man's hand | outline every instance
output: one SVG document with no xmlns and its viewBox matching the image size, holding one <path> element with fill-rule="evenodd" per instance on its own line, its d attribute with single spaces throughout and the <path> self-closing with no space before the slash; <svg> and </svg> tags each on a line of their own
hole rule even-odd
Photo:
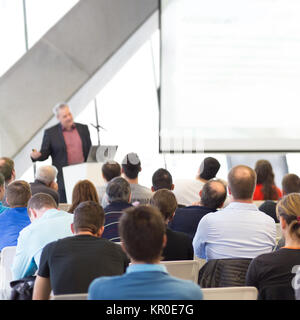
<svg viewBox="0 0 300 320">
<path fill-rule="evenodd" d="M 36 159 L 38 159 L 41 155 L 41 153 L 34 149 L 33 149 L 31 153 L 30 152 L 30 157 L 35 160 Z"/>
</svg>

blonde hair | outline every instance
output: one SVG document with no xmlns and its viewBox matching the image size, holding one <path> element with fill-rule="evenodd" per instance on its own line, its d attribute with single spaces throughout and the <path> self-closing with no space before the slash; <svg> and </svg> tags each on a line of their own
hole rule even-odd
<svg viewBox="0 0 300 320">
<path fill-rule="evenodd" d="M 278 220 L 281 215 L 288 225 L 289 229 L 289 233 L 291 237 L 296 236 L 300 241 L 300 193 L 292 193 L 287 195 L 279 201 L 276 207 L 276 212 Z"/>
</svg>

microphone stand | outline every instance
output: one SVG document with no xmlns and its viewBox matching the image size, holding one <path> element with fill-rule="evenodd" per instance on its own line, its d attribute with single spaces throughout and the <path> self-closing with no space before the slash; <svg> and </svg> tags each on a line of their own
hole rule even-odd
<svg viewBox="0 0 300 320">
<path fill-rule="evenodd" d="M 95 125 L 91 123 L 92 126 L 97 130 L 98 140 L 98 148 L 100 145 L 100 128 L 104 130 L 106 130 L 106 129 L 99 125 L 98 114 L 97 100 L 96 99 L 94 100 L 95 104 L 95 109 L 96 121 L 96 125 Z"/>
</svg>

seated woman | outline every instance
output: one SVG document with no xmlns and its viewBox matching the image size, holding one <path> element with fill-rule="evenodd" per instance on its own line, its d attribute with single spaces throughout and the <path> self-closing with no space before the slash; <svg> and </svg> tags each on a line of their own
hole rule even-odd
<svg viewBox="0 0 300 320">
<path fill-rule="evenodd" d="M 253 259 L 249 266 L 246 277 L 246 286 L 255 286 L 259 291 L 259 299 L 268 300 L 295 300 L 295 295 L 293 285 L 295 278 L 296 269 L 300 264 L 300 193 L 291 193 L 283 198 L 277 205 L 276 212 L 281 225 L 282 233 L 285 239 L 285 246 L 278 250 L 270 253 L 260 255 Z"/>
<path fill-rule="evenodd" d="M 258 160 L 256 163 L 255 167 L 255 171 L 257 175 L 257 184 L 254 192 L 253 199 L 254 200 L 277 200 L 281 198 L 282 197 L 282 193 L 280 189 L 275 185 L 274 176 L 272 166 L 270 162 L 266 160 Z"/>
<path fill-rule="evenodd" d="M 76 183 L 76 184 L 73 189 L 72 194 L 72 203 L 68 210 L 69 213 L 73 213 L 77 206 L 81 203 L 87 201 L 93 201 L 99 203 L 99 199 L 98 194 L 96 188 L 92 182 L 88 180 L 81 180 Z"/>
</svg>

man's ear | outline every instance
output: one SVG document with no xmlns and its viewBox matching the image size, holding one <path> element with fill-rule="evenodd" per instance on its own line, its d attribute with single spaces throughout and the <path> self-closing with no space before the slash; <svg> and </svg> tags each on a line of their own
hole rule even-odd
<svg viewBox="0 0 300 320">
<path fill-rule="evenodd" d="M 151 188 L 152 193 L 153 192 L 155 192 L 155 190 L 153 186 Z"/>
<path fill-rule="evenodd" d="M 175 186 L 173 183 L 171 186 L 171 190 L 174 190 Z"/>
<path fill-rule="evenodd" d="M 202 190 L 200 190 L 199 195 L 201 198 L 202 194 Z"/>
<path fill-rule="evenodd" d="M 29 217 L 31 221 L 35 220 L 37 217 L 37 211 L 36 213 L 35 209 L 31 208 L 28 208 Z"/>
<path fill-rule="evenodd" d="M 168 235 L 164 234 L 163 239 L 163 248 L 165 248 L 167 243 L 167 236 Z"/>
<path fill-rule="evenodd" d="M 228 194 L 231 195 L 232 194 L 231 191 L 230 187 L 228 185 Z"/>
<path fill-rule="evenodd" d="M 97 236 L 100 237 L 101 237 L 103 233 L 105 228 L 104 225 L 100 227 L 97 233 Z"/>
<path fill-rule="evenodd" d="M 75 234 L 75 230 L 74 225 L 75 224 L 71 223 L 71 230 L 73 234 Z"/>
</svg>

